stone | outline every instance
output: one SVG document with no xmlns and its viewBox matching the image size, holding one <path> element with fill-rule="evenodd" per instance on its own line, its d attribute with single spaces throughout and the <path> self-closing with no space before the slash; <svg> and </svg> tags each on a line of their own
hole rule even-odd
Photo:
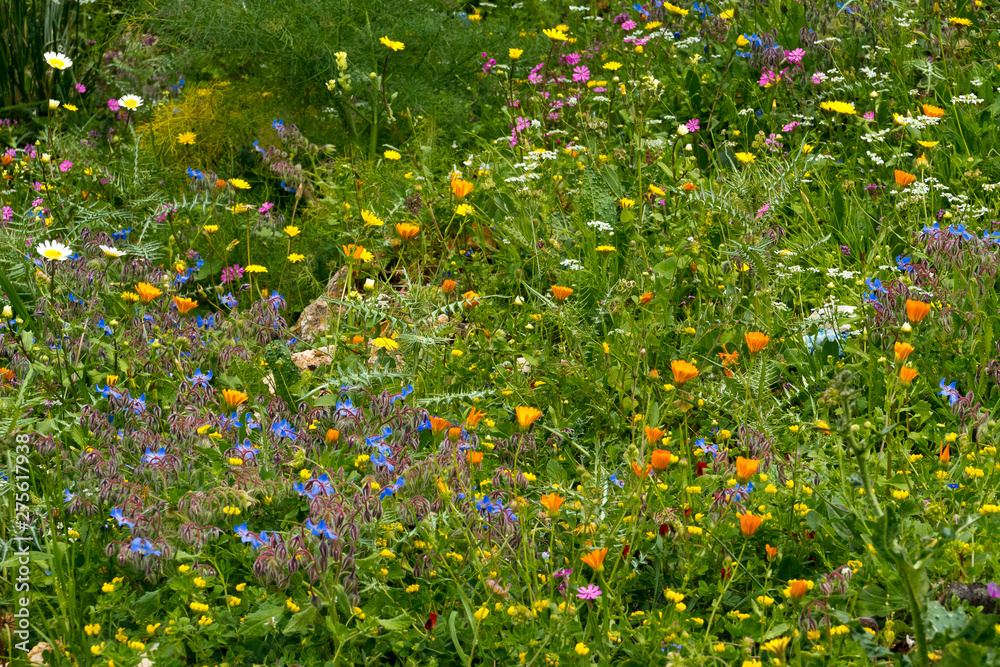
<svg viewBox="0 0 1000 667">
<path fill-rule="evenodd" d="M 325 334 L 329 329 L 332 318 L 336 315 L 346 313 L 346 307 L 330 303 L 327 299 L 331 298 L 340 299 L 344 294 L 344 289 L 347 272 L 347 267 L 343 266 L 330 279 L 323 294 L 304 308 L 292 331 L 297 337 L 307 342 L 315 340 Z"/>
</svg>

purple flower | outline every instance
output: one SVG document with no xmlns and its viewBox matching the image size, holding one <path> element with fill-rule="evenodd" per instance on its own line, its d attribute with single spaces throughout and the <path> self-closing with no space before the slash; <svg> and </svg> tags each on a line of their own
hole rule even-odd
<svg viewBox="0 0 1000 667">
<path fill-rule="evenodd" d="M 577 67 L 573 71 L 573 82 L 585 83 L 589 80 L 590 76 L 590 72 L 588 67 L 582 65 Z"/>
<path fill-rule="evenodd" d="M 576 53 L 572 53 L 565 56 L 565 61 L 568 65 L 572 66 L 577 64 L 580 62 L 581 58 L 580 54 Z"/>
<path fill-rule="evenodd" d="M 73 163 L 67 160 L 59 164 L 59 170 L 64 173 L 70 171 L 73 165 Z"/>
<path fill-rule="evenodd" d="M 274 204 L 271 202 L 266 202 L 258 209 L 258 213 L 266 214 L 273 208 Z"/>
<path fill-rule="evenodd" d="M 86 92 L 86 88 L 84 84 L 80 83 L 76 83 L 78 84 L 75 84 L 75 88 L 78 93 L 82 94 Z"/>
<path fill-rule="evenodd" d="M 13 209 L 9 206 L 5 206 L 2 208 L 2 212 L 0 212 L 0 218 L 3 221 L 7 221 L 11 219 L 13 215 Z"/>
<path fill-rule="evenodd" d="M 631 31 L 635 29 L 638 25 L 632 19 L 628 19 L 621 24 L 622 29 L 626 31 Z"/>
<path fill-rule="evenodd" d="M 873 111 L 868 111 L 863 115 L 863 119 L 867 121 L 871 121 L 875 120 L 875 115 Z"/>
<path fill-rule="evenodd" d="M 594 600 L 598 598 L 602 595 L 602 590 L 597 586 L 593 584 L 590 584 L 586 586 L 582 586 L 577 589 L 577 598 L 584 600 Z"/>
<path fill-rule="evenodd" d="M 990 582 L 987 586 L 987 591 L 991 598 L 1000 598 L 1000 586 L 995 582 Z"/>
<path fill-rule="evenodd" d="M 107 104 L 109 109 L 114 112 L 118 111 L 120 107 L 119 102 L 113 98 L 108 100 Z"/>
<path fill-rule="evenodd" d="M 815 72 L 811 77 L 811 82 L 817 85 L 822 84 L 826 80 L 827 76 L 824 72 Z"/>
<path fill-rule="evenodd" d="M 686 124 L 686 128 L 688 129 L 689 133 L 693 133 L 697 132 L 700 128 L 700 122 L 698 118 L 694 118 L 689 120 Z"/>
</svg>

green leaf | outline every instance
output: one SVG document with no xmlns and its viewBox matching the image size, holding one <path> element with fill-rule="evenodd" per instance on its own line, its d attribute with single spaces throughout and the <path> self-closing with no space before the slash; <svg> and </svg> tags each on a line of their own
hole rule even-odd
<svg viewBox="0 0 1000 667">
<path fill-rule="evenodd" d="M 377 619 L 377 621 L 384 629 L 392 631 L 398 631 L 407 629 L 412 623 L 414 619 L 406 613 L 405 613 L 389 619 Z"/>
<path fill-rule="evenodd" d="M 462 664 L 469 664 L 469 660 L 464 652 L 458 639 L 455 621 L 458 615 L 458 610 L 453 610 L 449 616 L 448 624 L 449 632 L 451 639 Z"/>
<path fill-rule="evenodd" d="M 311 605 L 307 605 L 304 609 L 294 614 L 284 629 L 283 634 L 288 635 L 304 634 L 312 632 L 312 628 L 308 627 L 314 623 L 318 614 L 318 610 Z"/>
</svg>

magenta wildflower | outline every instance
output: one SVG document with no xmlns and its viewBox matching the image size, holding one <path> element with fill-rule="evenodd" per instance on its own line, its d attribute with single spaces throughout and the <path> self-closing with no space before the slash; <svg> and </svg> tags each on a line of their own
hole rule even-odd
<svg viewBox="0 0 1000 667">
<path fill-rule="evenodd" d="M 117 100 L 118 99 L 110 98 L 107 103 L 108 107 L 111 111 L 115 112 L 119 110 L 120 106 Z"/>
<path fill-rule="evenodd" d="M 788 61 L 796 65 L 801 65 L 802 60 L 805 54 L 804 50 L 800 48 L 790 51 L 785 51 L 785 56 Z"/>
<path fill-rule="evenodd" d="M 827 77 L 825 73 L 821 72 L 815 72 L 811 78 L 811 82 L 817 85 L 821 84 L 825 81 Z"/>
<path fill-rule="evenodd" d="M 222 284 L 236 281 L 243 277 L 244 273 L 244 269 L 237 264 L 235 264 L 230 267 L 225 268 L 222 273 L 221 280 Z"/>
<path fill-rule="evenodd" d="M 271 202 L 266 202 L 258 209 L 258 213 L 266 214 L 273 208 L 274 204 Z"/>
<path fill-rule="evenodd" d="M 0 218 L 3 221 L 7 221 L 11 219 L 13 215 L 13 209 L 9 206 L 4 206 L 0 212 Z"/>
<path fill-rule="evenodd" d="M 757 220 L 761 218 L 770 210 L 770 204 L 766 202 L 762 207 L 758 209 L 756 216 Z"/>
<path fill-rule="evenodd" d="M 637 26 L 634 20 L 628 19 L 621 24 L 622 29 L 626 31 L 630 31 L 634 30 Z"/>
<path fill-rule="evenodd" d="M 570 53 L 565 56 L 565 63 L 571 66 L 578 64 L 580 62 L 581 58 L 580 54 L 576 53 Z"/>
<path fill-rule="evenodd" d="M 686 124 L 686 128 L 688 129 L 689 133 L 693 133 L 697 132 L 700 128 L 700 122 L 698 118 L 694 118 L 689 120 Z"/>
<path fill-rule="evenodd" d="M 762 87 L 767 87 L 775 83 L 780 80 L 779 75 L 773 71 L 768 69 L 763 71 L 759 79 L 758 84 Z"/>
<path fill-rule="evenodd" d="M 871 121 L 875 120 L 875 115 L 873 111 L 868 111 L 863 115 L 863 119 L 867 121 Z"/>
<path fill-rule="evenodd" d="M 59 170 L 64 173 L 70 171 L 73 165 L 73 163 L 67 160 L 59 164 Z"/>
<path fill-rule="evenodd" d="M 593 584 L 590 584 L 586 586 L 582 586 L 577 589 L 577 598 L 584 600 L 594 600 L 598 598 L 602 595 L 602 590 L 597 586 Z"/>
<path fill-rule="evenodd" d="M 585 83 L 589 80 L 590 76 L 590 72 L 587 66 L 582 65 L 577 67 L 573 70 L 573 82 Z"/>
<path fill-rule="evenodd" d="M 86 93 L 86 89 L 85 85 L 81 83 L 76 83 L 75 86 L 76 91 L 80 94 Z"/>
<path fill-rule="evenodd" d="M 800 124 L 797 120 L 787 124 L 782 127 L 782 132 L 791 132 Z"/>
</svg>

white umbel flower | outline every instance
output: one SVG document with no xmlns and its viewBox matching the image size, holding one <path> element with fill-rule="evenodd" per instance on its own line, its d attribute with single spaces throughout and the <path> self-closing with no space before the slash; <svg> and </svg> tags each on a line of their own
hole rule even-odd
<svg viewBox="0 0 1000 667">
<path fill-rule="evenodd" d="M 112 246 L 99 245 L 99 247 L 102 251 L 107 257 L 121 257 L 127 253 Z"/>
<path fill-rule="evenodd" d="M 68 247 L 61 243 L 52 241 L 48 241 L 38 245 L 35 250 L 43 257 L 49 260 L 58 261 L 63 261 L 67 259 L 72 255 L 72 251 Z"/>
<path fill-rule="evenodd" d="M 50 51 L 43 54 L 43 57 L 47 64 L 55 69 L 62 70 L 66 69 L 72 66 L 73 62 L 69 57 L 64 54 Z"/>
<path fill-rule="evenodd" d="M 119 105 L 130 110 L 135 110 L 142 106 L 143 102 L 142 98 L 136 95 L 130 95 L 126 95 L 118 99 Z"/>
</svg>

